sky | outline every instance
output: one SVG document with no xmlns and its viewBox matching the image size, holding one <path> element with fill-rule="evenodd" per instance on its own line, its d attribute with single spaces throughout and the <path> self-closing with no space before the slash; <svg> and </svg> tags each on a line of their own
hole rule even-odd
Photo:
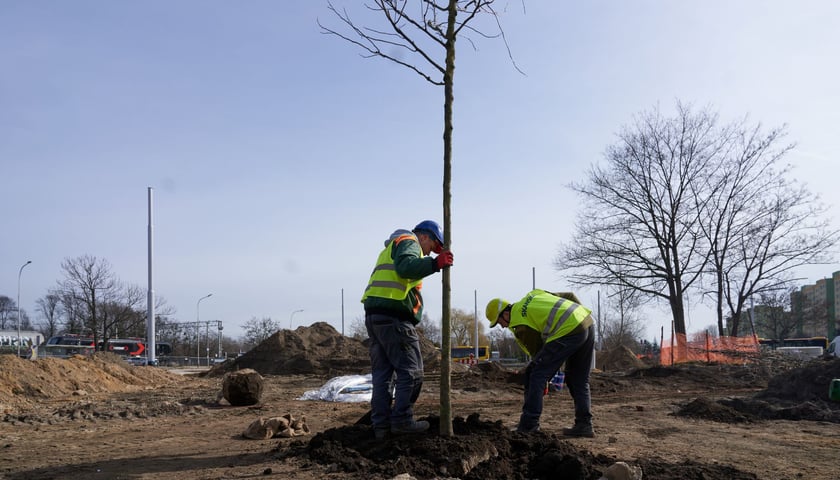
<svg viewBox="0 0 840 480">
<path fill-rule="evenodd" d="M 2 0 L 0 10 L 0 202 L 5 230 L 0 237 L 0 294 L 16 299 L 20 278 L 20 304 L 36 323 L 35 303 L 62 279 L 61 261 L 88 254 L 107 261 L 121 281 L 148 287 L 148 191 L 153 190 L 153 289 L 173 310 L 177 321 L 222 320 L 226 336 L 239 337 L 248 319 L 270 317 L 285 328 L 325 321 L 344 332 L 364 315 L 360 298 L 383 242 L 393 230 L 431 219 L 443 223 L 443 89 L 387 60 L 363 57 L 358 47 L 321 31 L 317 22 L 340 29 L 340 22 L 321 0 L 224 2 L 216 0 L 93 1 Z M 670 117 L 678 101 L 714 110 L 726 122 L 744 119 L 770 127 L 785 125 L 796 147 L 785 159 L 794 166 L 794 177 L 827 203 L 833 228 L 840 229 L 837 215 L 840 141 L 840 2 L 804 0 L 598 1 L 538 1 L 496 2 L 507 43 L 474 35 L 459 40 L 456 60 L 452 174 L 452 306 L 471 312 L 498 296 L 516 301 L 535 285 L 548 290 L 573 289 L 552 266 L 560 245 L 568 241 L 580 206 L 568 184 L 581 181 L 636 116 L 656 108 Z M 434 320 L 441 318 L 441 275 L 424 280 L 425 312 Z M 644 314 L 650 338 L 669 324 L 666 307 L 648 306 Z M 710 309 L 695 303 L 688 312 L 689 332 L 715 323 Z M 840 263 L 798 269 L 803 283 L 811 283 L 840 269 Z M 380 19 L 362 16 L 361 2 L 335 0 L 335 5 L 369 25 Z M 584 303 L 596 304 L 596 288 L 579 294 Z"/>
</svg>

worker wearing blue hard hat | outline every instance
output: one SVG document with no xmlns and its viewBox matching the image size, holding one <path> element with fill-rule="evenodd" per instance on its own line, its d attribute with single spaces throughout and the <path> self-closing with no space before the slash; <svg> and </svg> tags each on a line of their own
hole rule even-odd
<svg viewBox="0 0 840 480">
<path fill-rule="evenodd" d="M 383 439 L 389 434 L 421 433 L 429 428 L 428 421 L 415 421 L 413 407 L 420 393 L 423 381 L 423 365 L 419 339 L 415 326 L 420 323 L 423 313 L 423 302 L 421 292 L 423 278 L 453 265 L 453 253 L 444 249 L 443 232 L 439 224 L 431 220 L 424 220 L 416 225 L 413 230 L 396 230 L 385 241 L 362 298 L 365 310 L 365 325 L 370 341 L 369 349 L 372 371 L 371 421 L 376 439 Z M 392 398 L 389 386 L 394 377 L 394 393 Z M 437 253 L 435 257 L 427 256 L 432 252 Z"/>
</svg>

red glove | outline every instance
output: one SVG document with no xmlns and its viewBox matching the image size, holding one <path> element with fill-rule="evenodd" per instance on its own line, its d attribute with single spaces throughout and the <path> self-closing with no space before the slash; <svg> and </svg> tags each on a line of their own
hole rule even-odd
<svg viewBox="0 0 840 480">
<path fill-rule="evenodd" d="M 454 260 L 452 252 L 448 250 L 443 250 L 435 259 L 436 265 L 439 270 L 445 267 L 453 266 L 453 260 Z"/>
</svg>

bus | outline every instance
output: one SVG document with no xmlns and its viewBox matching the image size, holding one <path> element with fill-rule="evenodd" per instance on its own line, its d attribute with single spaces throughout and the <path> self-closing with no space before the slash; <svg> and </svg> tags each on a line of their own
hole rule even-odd
<svg viewBox="0 0 840 480">
<path fill-rule="evenodd" d="M 93 353 L 95 349 L 93 338 L 86 336 L 75 334 L 64 334 L 55 336 L 49 338 L 43 346 L 43 350 L 39 349 L 39 356 L 68 357 L 74 355 L 89 355 Z"/>
<path fill-rule="evenodd" d="M 125 339 L 118 338 L 114 339 L 109 339 L 107 345 L 107 351 L 123 356 L 147 356 L 146 345 L 146 340 L 139 338 L 131 338 Z M 156 342 L 155 346 L 156 352 L 156 357 L 161 356 L 169 356 L 172 352 L 171 344 L 167 342 Z"/>
<path fill-rule="evenodd" d="M 52 337 L 44 344 L 44 356 L 66 357 L 79 354 L 88 355 L 95 351 L 93 337 L 70 334 L 64 334 Z M 129 338 L 125 339 L 113 338 L 107 341 L 106 347 L 102 349 L 102 341 L 99 342 L 99 349 L 111 352 L 121 356 L 132 357 L 146 356 L 146 340 L 139 338 Z M 168 356 L 172 354 L 172 346 L 167 342 L 156 342 L 156 356 Z"/>
<path fill-rule="evenodd" d="M 107 340 L 107 346 L 104 350 L 123 356 L 145 356 L 146 354 L 145 340 L 137 338 L 121 339 L 117 338 L 113 338 Z"/>
<path fill-rule="evenodd" d="M 454 363 L 462 363 L 471 358 L 471 356 L 475 357 L 475 353 L 476 349 L 475 346 L 453 346 L 451 349 L 451 357 Z M 490 346 L 478 346 L 478 356 L 474 359 L 478 362 L 485 362 L 490 360 Z"/>
</svg>

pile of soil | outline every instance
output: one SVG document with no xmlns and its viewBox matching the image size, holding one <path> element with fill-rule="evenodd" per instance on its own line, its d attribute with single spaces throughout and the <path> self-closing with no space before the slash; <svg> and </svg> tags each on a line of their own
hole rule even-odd
<svg viewBox="0 0 840 480">
<path fill-rule="evenodd" d="M 840 357 L 825 357 L 812 360 L 798 368 L 776 375 L 769 380 L 767 388 L 751 397 L 741 398 L 726 398 L 715 401 L 702 397 L 696 399 L 681 407 L 675 414 L 682 416 L 712 420 L 724 423 L 737 423 L 767 420 L 807 420 L 840 423 L 840 402 L 831 401 L 828 396 L 831 380 L 840 377 Z"/>
<path fill-rule="evenodd" d="M 101 394 L 140 391 L 157 386 L 171 384 L 180 381 L 182 377 L 161 369 L 136 367 L 129 364 L 120 356 L 107 352 L 97 352 L 89 356 L 76 356 L 66 359 L 48 357 L 33 361 L 22 359 L 14 355 L 0 355 L 0 414 L 12 413 L 30 409 L 35 405 L 69 397 L 81 398 Z"/>
<path fill-rule="evenodd" d="M 513 432 L 498 421 L 482 421 L 476 413 L 466 418 L 456 417 L 453 421 L 453 437 L 442 437 L 439 433 L 440 420 L 436 417 L 424 418 L 431 423 L 430 431 L 422 434 L 390 438 L 385 441 L 375 441 L 369 426 L 360 424 L 326 430 L 318 434 L 307 443 L 299 442 L 278 445 L 276 452 L 279 458 L 303 456 L 324 465 L 329 465 L 332 472 L 340 472 L 345 479 L 389 479 L 408 472 L 414 477 L 424 479 L 453 477 L 463 480 L 516 480 L 569 478 L 591 480 L 598 480 L 606 468 L 616 462 L 615 458 L 593 454 L 553 435 L 540 432 L 527 434 Z M 672 463 L 656 458 L 635 459 L 633 464 L 641 469 L 644 478 L 655 478 L 661 480 L 681 480 L 692 478 L 711 480 L 755 480 L 756 476 L 730 466 L 689 462 Z"/>
<path fill-rule="evenodd" d="M 288 375 L 309 374 L 333 376 L 370 373 L 370 360 L 367 340 L 363 341 L 341 335 L 327 322 L 318 322 L 308 326 L 301 326 L 294 330 L 280 330 L 240 357 L 217 366 L 208 373 L 213 377 L 232 371 L 248 368 L 253 369 L 263 375 Z M 425 371 L 435 371 L 440 369 L 440 358 L 439 349 L 421 335 L 421 349 L 424 359 Z"/>
<path fill-rule="evenodd" d="M 596 355 L 596 368 L 602 371 L 625 371 L 636 368 L 636 369 L 644 367 L 645 363 L 634 354 L 628 347 L 622 345 L 608 350 L 598 351 Z"/>
<path fill-rule="evenodd" d="M 217 366 L 208 374 L 213 376 L 232 371 L 249 368 L 266 375 L 321 374 L 327 375 L 360 374 L 369 369 L 369 359 L 366 348 L 362 342 L 353 338 L 340 335 L 329 323 L 319 322 L 307 327 L 300 326 L 295 330 L 280 330 L 240 357 Z"/>
</svg>

